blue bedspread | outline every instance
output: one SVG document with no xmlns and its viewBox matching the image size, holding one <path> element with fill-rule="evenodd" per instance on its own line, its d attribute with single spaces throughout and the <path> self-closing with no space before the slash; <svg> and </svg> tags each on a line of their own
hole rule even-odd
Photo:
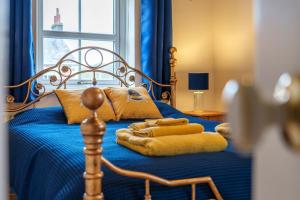
<svg viewBox="0 0 300 200">
<path fill-rule="evenodd" d="M 80 133 L 79 125 L 67 125 L 63 111 L 61 107 L 32 109 L 19 114 L 9 124 L 10 164 L 10 185 L 17 195 L 19 200 L 59 200 L 63 199 L 72 200 L 82 199 L 84 188 L 82 174 L 84 170 L 83 139 Z M 242 157 L 236 153 L 230 145 L 225 152 L 211 153 L 204 153 L 166 157 L 147 157 L 134 152 L 115 143 L 115 130 L 129 125 L 132 121 L 108 122 L 104 141 L 104 156 L 114 164 L 126 169 L 148 172 L 169 179 L 187 178 L 198 176 L 212 176 L 221 194 L 225 200 L 232 200 L 251 199 L 251 159 Z M 143 199 L 144 193 L 143 180 L 125 178 L 115 174 L 104 168 L 104 195 L 107 200 L 112 199 Z M 190 199 L 190 186 L 170 188 L 151 183 L 151 191 L 153 199 L 160 199 L 164 200 L 171 199 Z M 202 123 L 207 131 L 213 130 L 217 122 L 202 120 L 187 116 L 165 104 L 156 102 L 164 117 L 187 117 L 192 122 Z M 206 185 L 198 185 L 197 190 L 197 199 L 207 199 L 214 196 Z"/>
</svg>

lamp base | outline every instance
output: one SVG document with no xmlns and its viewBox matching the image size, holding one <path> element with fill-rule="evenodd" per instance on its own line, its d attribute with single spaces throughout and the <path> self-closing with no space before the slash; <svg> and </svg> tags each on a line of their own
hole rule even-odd
<svg viewBox="0 0 300 200">
<path fill-rule="evenodd" d="M 200 91 L 196 91 L 195 93 L 194 91 L 194 110 L 198 110 L 198 111 L 202 109 L 203 109 L 203 104 L 204 100 L 203 96 L 204 92 Z"/>
</svg>

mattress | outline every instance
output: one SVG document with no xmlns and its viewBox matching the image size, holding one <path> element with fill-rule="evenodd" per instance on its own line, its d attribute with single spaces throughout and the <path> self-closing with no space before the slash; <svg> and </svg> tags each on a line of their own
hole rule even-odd
<svg viewBox="0 0 300 200">
<path fill-rule="evenodd" d="M 84 192 L 84 183 L 82 175 L 84 171 L 83 139 L 80 132 L 79 125 L 67 125 L 62 107 L 49 107 L 47 108 L 36 108 L 19 113 L 8 125 L 10 153 L 9 157 L 10 171 L 10 186 L 17 195 L 19 200 L 77 200 L 81 199 Z M 138 120 L 122 120 L 118 122 L 108 122 L 103 144 L 103 156 L 116 165 L 125 169 L 148 172 L 167 179 L 177 179 L 204 176 L 211 176 L 224 199 L 235 200 L 251 200 L 251 157 L 244 157 L 236 153 L 231 143 L 224 152 L 194 154 L 165 157 L 150 157 L 144 156 L 116 144 L 116 138 L 115 133 L 116 129 L 127 127 L 131 123 Z M 143 199 L 144 193 L 144 181 L 120 176 L 103 167 L 104 174 L 103 187 L 105 199 Z M 161 199 L 165 200 L 172 199 L 191 199 L 191 186 L 176 187 L 172 188 L 151 183 L 151 194 L 153 199 Z M 213 131 L 218 122 L 203 120 L 187 116 L 166 104 L 159 102 L 155 102 L 164 117 L 186 117 L 192 122 L 199 123 L 203 125 L 207 131 Z M 214 196 L 206 184 L 197 185 L 197 199 L 208 199 Z"/>
</svg>

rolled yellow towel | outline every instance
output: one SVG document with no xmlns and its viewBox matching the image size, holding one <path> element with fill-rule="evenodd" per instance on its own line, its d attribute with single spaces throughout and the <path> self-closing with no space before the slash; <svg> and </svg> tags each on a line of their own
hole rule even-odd
<svg viewBox="0 0 300 200">
<path fill-rule="evenodd" d="M 177 135 L 157 137 L 152 138 L 142 137 L 135 136 L 130 134 L 130 132 L 119 130 L 117 133 L 117 143 L 144 155 L 153 156 L 168 156 L 186 154 L 204 152 L 216 152 L 225 150 L 228 144 L 226 140 L 220 134 L 216 133 L 207 132 L 195 134 L 183 135 Z"/>
<path fill-rule="evenodd" d="M 193 123 L 185 125 L 167 126 L 159 126 L 146 128 L 138 130 L 133 130 L 133 134 L 137 136 L 144 137 L 156 137 L 172 135 L 183 135 L 192 134 L 201 133 L 204 131 L 204 127 L 200 124 Z"/>
<path fill-rule="evenodd" d="M 224 137 L 228 139 L 232 138 L 231 137 L 231 131 L 230 124 L 228 123 L 223 123 L 215 127 L 215 131 L 219 133 Z"/>
<path fill-rule="evenodd" d="M 145 120 L 145 122 L 138 122 L 130 124 L 129 127 L 130 128 L 134 130 L 138 130 L 150 127 L 161 126 L 181 125 L 185 125 L 189 123 L 188 119 L 184 118 L 180 118 L 176 119 L 172 118 L 166 118 L 162 119 L 154 119 Z"/>
</svg>

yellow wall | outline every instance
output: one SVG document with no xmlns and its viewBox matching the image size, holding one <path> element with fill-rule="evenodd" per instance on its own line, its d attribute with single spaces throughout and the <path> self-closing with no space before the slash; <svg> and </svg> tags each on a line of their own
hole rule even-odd
<svg viewBox="0 0 300 200">
<path fill-rule="evenodd" d="M 213 11 L 214 21 L 213 25 L 214 39 L 214 46 L 215 90 L 216 104 L 216 109 L 223 109 L 222 101 L 220 101 L 223 88 L 226 82 L 231 79 L 235 79 L 241 81 L 251 81 L 253 77 L 254 63 L 254 30 L 253 19 L 252 0 L 214 0 Z"/>
<path fill-rule="evenodd" d="M 193 108 L 193 92 L 188 90 L 187 77 L 187 72 L 209 72 L 211 77 L 214 74 L 213 69 L 213 32 L 212 0 L 173 0 L 173 36 L 174 46 L 178 48 L 177 59 L 178 60 L 176 70 L 178 78 L 177 97 L 177 108 L 184 110 L 189 110 Z M 212 77 L 210 80 L 210 90 L 203 95 L 205 95 L 204 104 L 207 109 L 214 107 L 214 82 Z"/>
<path fill-rule="evenodd" d="M 221 99 L 222 90 L 228 79 L 252 79 L 253 69 L 253 49 L 254 39 L 252 13 L 252 0 L 173 0 L 173 24 L 174 44 L 178 49 L 177 57 L 178 61 L 177 71 L 178 75 L 177 100 L 177 108 L 184 110 L 189 110 L 193 108 L 193 93 L 187 89 L 187 72 L 210 72 L 210 90 L 205 93 L 204 109 L 214 109 L 223 110 Z"/>
</svg>

